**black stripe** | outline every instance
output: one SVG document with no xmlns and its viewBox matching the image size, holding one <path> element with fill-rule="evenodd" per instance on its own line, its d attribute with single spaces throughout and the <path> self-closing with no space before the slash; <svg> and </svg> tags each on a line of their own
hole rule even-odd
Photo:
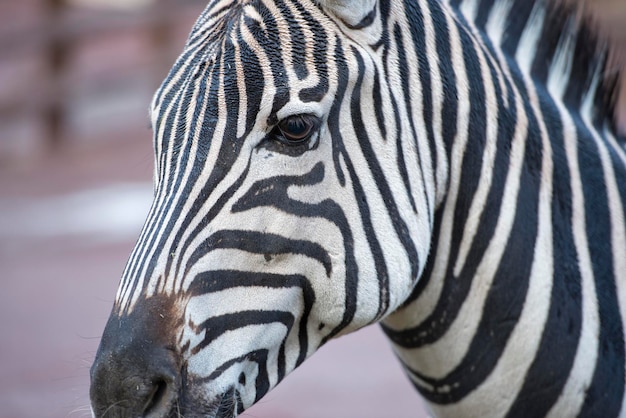
<svg viewBox="0 0 626 418">
<path fill-rule="evenodd" d="M 439 64 L 439 70 L 443 85 L 443 101 L 442 110 L 444 113 L 442 117 L 443 124 L 442 129 L 442 136 L 446 149 L 446 155 L 451 155 L 453 141 L 456 137 L 457 133 L 458 103 L 458 97 L 456 72 L 453 66 L 453 60 L 451 48 L 450 30 L 445 16 L 440 7 L 432 7 L 431 14 L 435 27 L 442 28 L 435 35 L 435 39 Z M 431 91 L 431 95 L 424 95 L 425 105 L 430 103 L 430 107 L 432 107 L 432 96 L 434 93 L 430 87 L 427 91 Z M 426 65 L 425 70 L 420 72 L 420 76 L 429 69 L 429 64 L 427 59 L 420 59 L 420 66 Z M 434 144 L 434 138 L 429 137 L 429 141 Z M 427 75 L 425 73 L 422 80 L 426 79 Z"/>
<path fill-rule="evenodd" d="M 600 324 L 598 339 L 598 356 L 593 377 L 585 396 L 585 401 L 580 412 L 580 417 L 617 417 L 620 412 L 625 386 L 625 357 L 623 329 L 614 275 L 614 263 L 611 239 L 612 231 L 611 217 L 608 204 L 609 200 L 598 148 L 579 118 L 577 122 L 579 140 L 577 142 L 580 171 L 585 199 L 586 230 L 595 283 Z M 593 298 L 592 294 L 584 297 Z"/>
<path fill-rule="evenodd" d="M 283 0 L 274 0 L 276 7 L 281 11 L 281 17 L 285 20 L 290 36 L 289 46 L 291 47 L 291 54 L 292 68 L 300 81 L 308 76 L 308 71 L 306 63 L 307 52 L 306 45 L 307 40 L 300 26 L 299 20 L 294 16 L 289 8 Z"/>
<path fill-rule="evenodd" d="M 575 357 L 582 324 L 582 313 L 581 277 L 576 263 L 577 257 L 571 222 L 573 214 L 572 205 L 571 175 L 568 168 L 562 126 L 551 100 L 546 96 L 541 96 L 541 110 L 551 142 L 554 165 L 552 182 L 553 186 L 552 213 L 554 274 L 548 316 L 544 326 L 541 341 L 532 363 L 528 371 L 523 385 L 509 411 L 508 417 L 545 416 L 558 399 L 567 380 Z"/>
<path fill-rule="evenodd" d="M 491 13 L 494 5 L 495 0 L 480 0 L 480 2 L 475 20 L 476 26 L 480 28 L 484 28 Z"/>
<path fill-rule="evenodd" d="M 212 382 L 218 378 L 232 366 L 238 364 L 248 361 L 257 363 L 258 374 L 255 383 L 256 394 L 255 395 L 255 402 L 262 398 L 270 389 L 270 387 L 267 366 L 268 349 L 258 349 L 250 352 L 236 358 L 234 358 L 218 366 L 215 371 L 208 376 L 201 378 L 194 378 L 194 384 L 199 387 L 208 382 Z"/>
<path fill-rule="evenodd" d="M 251 287 L 255 286 L 267 288 L 286 288 L 297 287 L 301 289 L 302 293 L 302 309 L 298 333 L 300 351 L 296 362 L 296 366 L 300 365 L 306 358 L 308 350 L 308 322 L 311 311 L 316 299 L 314 291 L 307 278 L 301 275 L 284 275 L 228 270 L 219 270 L 202 272 L 195 276 L 187 291 L 187 295 L 193 297 L 232 288 L 243 287 Z M 284 371 L 284 364 L 282 368 Z"/>
<path fill-rule="evenodd" d="M 373 97 L 372 96 L 373 104 L 373 108 L 376 116 L 377 126 L 381 133 L 383 140 L 387 140 L 387 130 L 385 121 L 384 110 L 385 108 L 381 94 L 382 89 L 380 81 L 380 71 L 376 66 L 374 69 L 374 74 Z M 396 116 L 397 119 L 397 113 Z"/>
<path fill-rule="evenodd" d="M 506 21 L 503 25 L 506 27 L 506 31 L 504 31 L 502 43 L 502 48 L 509 56 L 514 57 L 516 53 L 521 37 L 529 21 L 532 10 L 533 1 L 514 1 Z"/>
<path fill-rule="evenodd" d="M 219 230 L 213 234 L 198 246 L 193 252 L 188 259 L 184 273 L 186 275 L 191 268 L 200 258 L 217 249 L 235 249 L 252 253 L 274 256 L 281 254 L 296 254 L 305 256 L 318 262 L 324 267 L 327 277 L 330 277 L 332 269 L 332 263 L 330 257 L 323 247 L 315 243 L 309 241 L 290 239 L 278 235 L 253 231 L 227 230 Z"/>
<path fill-rule="evenodd" d="M 397 137 L 397 149 L 396 153 L 397 157 L 397 165 L 399 169 L 408 198 L 414 213 L 417 212 L 416 206 L 404 159 L 404 148 L 419 150 L 413 117 L 409 117 L 409 121 L 411 129 L 407 134 Z M 405 47 L 400 26 L 395 24 L 394 29 L 394 38 L 396 45 L 398 56 L 398 64 L 400 75 L 402 82 L 402 90 L 404 94 L 404 102 L 408 116 L 414 115 L 411 102 L 411 89 L 409 85 L 410 77 L 407 71 L 409 66 L 405 52 Z M 424 193 L 421 195 L 427 202 L 427 213 L 430 218 L 431 215 L 432 202 L 430 202 L 428 194 Z M 427 184 L 424 173 L 423 164 L 418 164 L 420 172 L 422 184 Z M 411 144 L 403 144 L 403 142 L 411 142 Z M 427 127 L 433 124 L 426 123 Z M 429 219 L 429 224 L 433 223 Z"/>
<path fill-rule="evenodd" d="M 252 325 L 266 326 L 271 324 L 282 323 L 286 329 L 285 336 L 278 350 L 285 351 L 285 340 L 294 324 L 294 318 L 291 313 L 279 311 L 241 311 L 239 312 L 211 317 L 196 327 L 195 332 L 200 333 L 204 330 L 204 337 L 200 343 L 191 350 L 192 355 L 196 355 L 207 346 L 228 331 L 232 331 Z M 232 359 L 221 365 L 209 376 L 201 380 L 210 382 L 218 377 L 233 364 L 249 361 L 258 363 L 258 374 L 255 383 L 256 395 L 255 402 L 266 394 L 270 389 L 267 366 L 267 348 L 253 351 L 237 358 Z"/>
<path fill-rule="evenodd" d="M 294 323 L 294 316 L 289 312 L 270 310 L 264 311 L 256 310 L 250 311 L 242 311 L 215 316 L 210 317 L 201 323 L 192 328 L 197 334 L 201 334 L 204 330 L 204 336 L 201 342 L 192 348 L 191 354 L 196 355 L 202 350 L 218 338 L 228 331 L 232 331 L 254 325 L 269 325 L 277 323 L 283 324 L 286 328 L 285 337 L 286 338 Z"/>
<path fill-rule="evenodd" d="M 242 136 L 239 140 L 244 140 L 251 132 L 256 123 L 256 119 L 259 113 L 265 87 L 265 81 L 261 64 L 257 55 L 253 49 L 248 45 L 239 32 L 239 38 L 238 42 L 240 49 L 240 60 L 246 68 L 242 71 L 246 90 L 245 93 L 247 106 L 246 113 L 246 129 Z"/>
<path fill-rule="evenodd" d="M 334 171 L 336 173 L 339 183 L 343 188 L 346 184 L 345 175 L 341 167 L 341 161 L 346 154 L 340 127 L 341 125 L 340 120 L 341 108 L 346 92 L 348 83 L 350 79 L 348 67 L 345 58 L 340 38 L 336 38 L 336 44 L 333 58 L 336 65 L 337 86 L 335 94 L 335 99 L 328 114 L 327 124 L 330 135 L 332 139 Z"/>
<path fill-rule="evenodd" d="M 545 86 L 550 72 L 550 67 L 553 63 L 554 55 L 557 49 L 560 40 L 559 36 L 555 36 L 554 29 L 556 27 L 564 27 L 568 17 L 564 14 L 558 14 L 554 16 L 554 21 L 546 22 L 550 24 L 544 24 L 542 28 L 542 32 L 539 37 L 540 41 L 538 43 L 533 62 L 531 71 L 537 83 Z"/>
<path fill-rule="evenodd" d="M 261 2 L 257 3 L 258 13 L 263 16 L 263 20 L 266 30 L 257 30 L 252 32 L 254 37 L 267 56 L 272 74 L 275 91 L 273 106 L 270 115 L 269 125 L 274 125 L 278 122 L 275 115 L 279 110 L 283 108 L 290 98 L 290 89 L 288 75 L 284 63 L 281 45 L 280 33 L 278 25 L 273 13 Z"/>
<path fill-rule="evenodd" d="M 313 87 L 302 89 L 298 97 L 304 102 L 320 102 L 329 90 L 328 77 L 329 79 L 328 68 L 328 38 L 326 34 L 326 30 L 310 13 L 299 1 L 293 3 L 304 19 L 306 24 L 313 34 L 313 45 L 308 47 L 313 50 L 313 64 L 319 80 L 317 85 Z M 310 43 L 311 39 L 307 39 L 307 42 Z"/>
</svg>

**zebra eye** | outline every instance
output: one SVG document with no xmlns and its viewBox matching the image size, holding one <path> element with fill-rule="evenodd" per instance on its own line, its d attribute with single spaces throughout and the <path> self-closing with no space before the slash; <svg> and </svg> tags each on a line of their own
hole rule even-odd
<svg viewBox="0 0 626 418">
<path fill-rule="evenodd" d="M 319 124 L 318 120 L 315 116 L 309 115 L 296 115 L 284 119 L 280 121 L 277 127 L 280 132 L 280 136 L 283 141 L 284 142 L 290 145 L 295 145 L 302 144 L 310 138 Z"/>
</svg>

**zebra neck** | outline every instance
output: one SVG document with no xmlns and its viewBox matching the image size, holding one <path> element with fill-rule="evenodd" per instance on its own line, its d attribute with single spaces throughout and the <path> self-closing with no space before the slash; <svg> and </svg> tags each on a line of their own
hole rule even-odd
<svg viewBox="0 0 626 418">
<path fill-rule="evenodd" d="M 605 190 L 600 158 L 589 159 L 583 168 L 578 165 L 579 155 L 595 155 L 595 139 L 607 133 L 606 150 L 615 151 L 615 168 L 605 169 L 623 173 L 624 153 L 607 134 L 613 103 L 605 99 L 610 85 L 601 78 L 606 62 L 606 48 L 594 49 L 600 44 L 586 38 L 586 26 L 580 22 L 576 9 L 557 11 L 545 0 L 451 0 L 446 4 L 428 2 L 438 59 L 433 59 L 427 48 L 416 47 L 428 65 L 432 95 L 424 95 L 425 109 L 444 112 L 441 126 L 449 160 L 449 179 L 445 198 L 435 212 L 429 257 L 420 280 L 402 306 L 383 320 L 383 327 L 416 388 L 444 416 L 492 416 L 493 411 L 516 411 L 523 404 L 542 411 L 527 416 L 545 416 L 558 399 L 581 399 L 580 394 L 568 388 L 596 379 L 584 371 L 570 377 L 568 364 L 556 385 L 554 381 L 537 386 L 553 363 L 553 350 L 567 348 L 567 363 L 584 358 L 591 338 L 578 337 L 552 312 L 568 309 L 581 336 L 597 333 L 594 314 L 573 303 L 567 287 L 572 283 L 592 283 L 591 269 L 571 269 L 577 234 L 596 233 L 583 217 L 574 218 L 573 213 L 584 213 L 583 204 L 574 203 L 573 190 L 583 196 L 583 180 L 589 190 Z M 624 231 L 621 201 L 617 190 L 622 174 L 614 179 L 616 215 L 614 225 L 602 227 L 604 231 Z M 415 22 L 428 13 L 408 13 Z M 581 405 L 571 402 L 572 417 Z M 570 173 L 580 172 L 580 178 L 573 182 Z M 586 253 L 582 245 L 576 254 Z M 535 404 L 528 399 L 542 400 Z"/>
<path fill-rule="evenodd" d="M 590 111 L 590 118 L 598 128 L 607 125 L 612 132 L 616 131 L 614 122 L 618 85 L 621 75 L 619 71 L 613 71 L 607 75 L 609 45 L 600 35 L 598 28 L 584 8 L 584 3 L 543 0 L 447 0 L 451 7 L 457 11 L 460 18 L 472 22 L 478 32 L 508 59 L 515 61 L 520 70 L 539 85 L 544 86 L 552 97 L 560 98 L 569 109 L 576 109 L 580 112 Z"/>
</svg>

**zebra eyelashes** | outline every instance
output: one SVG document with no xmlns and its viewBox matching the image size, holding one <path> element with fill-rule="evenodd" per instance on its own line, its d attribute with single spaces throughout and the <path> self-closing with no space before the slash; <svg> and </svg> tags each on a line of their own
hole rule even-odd
<svg viewBox="0 0 626 418">
<path fill-rule="evenodd" d="M 270 151 L 295 157 L 317 148 L 319 141 L 319 133 L 322 122 L 320 118 L 312 114 L 304 113 L 289 116 L 279 120 L 268 121 L 268 125 L 273 127 L 269 134 L 263 142 L 261 142 L 260 147 Z"/>
<path fill-rule="evenodd" d="M 320 120 L 316 116 L 308 114 L 301 114 L 287 117 L 278 122 L 272 133 L 275 138 L 285 144 L 294 146 L 304 144 L 310 140 L 320 126 Z"/>
</svg>

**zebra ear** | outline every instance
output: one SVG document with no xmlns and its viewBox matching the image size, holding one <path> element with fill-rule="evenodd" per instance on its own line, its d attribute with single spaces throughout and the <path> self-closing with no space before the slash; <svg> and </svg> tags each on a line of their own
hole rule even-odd
<svg viewBox="0 0 626 418">
<path fill-rule="evenodd" d="M 318 3 L 327 11 L 339 19 L 351 29 L 362 29 L 372 24 L 376 18 L 378 6 L 378 0 L 318 0 Z"/>
</svg>

